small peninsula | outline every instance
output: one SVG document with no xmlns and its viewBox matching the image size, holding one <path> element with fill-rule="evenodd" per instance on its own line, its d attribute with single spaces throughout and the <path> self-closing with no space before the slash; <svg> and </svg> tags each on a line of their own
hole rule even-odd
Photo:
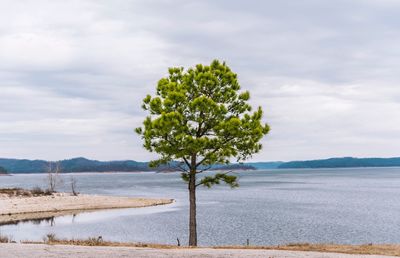
<svg viewBox="0 0 400 258">
<path fill-rule="evenodd" d="M 122 197 L 80 194 L 75 196 L 69 193 L 45 193 L 37 194 L 32 190 L 26 190 L 14 188 L 12 189 L 0 189 L 0 224 L 7 224 L 25 220 L 46 218 L 56 216 L 80 213 L 81 212 L 98 210 L 103 209 L 130 208 L 135 208 L 152 206 L 169 204 L 173 202 L 173 199 L 160 199 L 142 198 Z"/>
</svg>

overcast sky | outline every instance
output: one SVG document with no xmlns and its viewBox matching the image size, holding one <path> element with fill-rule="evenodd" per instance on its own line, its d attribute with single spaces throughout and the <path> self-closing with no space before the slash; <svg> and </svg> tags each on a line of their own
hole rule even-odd
<svg viewBox="0 0 400 258">
<path fill-rule="evenodd" d="M 263 106 L 266 120 L 273 130 L 263 141 L 264 148 L 261 153 L 254 156 L 253 161 L 296 160 L 349 156 L 364 157 L 383 157 L 400 156 L 400 0 L 346 0 L 236 1 L 228 0 L 190 1 L 186 0 L 162 1 L 98 0 L 94 1 L 34 0 L 0 0 L 0 157 L 56 160 L 81 156 L 102 160 L 131 159 L 144 161 L 156 157 L 142 148 L 141 139 L 134 132 L 135 127 L 140 126 L 146 114 L 139 106 L 147 93 L 153 93 L 158 80 L 167 74 L 167 68 L 173 66 L 191 66 L 201 62 L 207 64 L 216 58 L 225 61 L 239 77 L 242 88 L 251 92 L 253 106 Z"/>
</svg>

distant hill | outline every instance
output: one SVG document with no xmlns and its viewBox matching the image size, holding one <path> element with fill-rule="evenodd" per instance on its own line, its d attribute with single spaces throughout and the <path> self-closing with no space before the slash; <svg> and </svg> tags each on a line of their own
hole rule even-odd
<svg viewBox="0 0 400 258">
<path fill-rule="evenodd" d="M 232 170 L 279 169 L 318 168 L 337 168 L 360 167 L 391 167 L 400 166 L 400 158 L 358 158 L 346 157 L 344 158 L 334 158 L 318 160 L 295 161 L 287 162 L 259 162 L 239 164 L 219 165 L 214 165 L 211 170 Z M 171 171 L 176 171 L 173 166 L 174 162 L 171 162 L 172 166 L 164 165 L 157 168 L 150 168 L 147 162 L 139 162 L 131 160 L 115 161 L 103 161 L 91 160 L 84 158 L 74 158 L 60 161 L 61 171 L 65 173 L 78 172 L 126 172 L 149 171 L 158 171 L 162 172 Z M 0 159 L 0 173 L 42 173 L 47 171 L 49 162 L 44 160 L 9 159 Z"/>
<path fill-rule="evenodd" d="M 85 158 L 73 158 L 75 159 L 64 160 L 60 161 L 61 171 L 66 173 L 75 172 L 95 172 L 124 171 L 128 172 L 135 171 L 149 171 L 148 163 L 132 161 L 128 160 L 124 161 L 112 161 L 106 162 L 94 160 L 90 160 Z M 1 166 L 8 170 L 9 173 L 42 173 L 47 171 L 49 162 L 44 160 L 8 159 L 0 159 L 0 166 Z"/>
<path fill-rule="evenodd" d="M 18 173 L 25 172 L 29 173 L 33 171 L 41 172 L 45 171 L 47 163 L 46 161 L 40 160 L 30 160 L 22 159 L 24 160 L 12 159 L 0 159 L 0 166 L 1 166 L 6 169 L 9 173 Z"/>
<path fill-rule="evenodd" d="M 8 174 L 8 172 L 5 168 L 0 166 L 0 175 Z"/>
<path fill-rule="evenodd" d="M 334 158 L 318 160 L 298 161 L 286 162 L 279 165 L 278 169 L 297 168 L 338 168 L 361 167 L 393 167 L 400 166 L 400 158 L 359 158 L 346 157 L 342 158 Z"/>
<path fill-rule="evenodd" d="M 257 169 L 274 169 L 279 168 L 280 165 L 284 164 L 284 162 L 278 161 L 276 162 L 258 162 L 250 163 L 246 163 L 244 164 L 249 165 L 256 168 Z"/>
<path fill-rule="evenodd" d="M 91 160 L 82 157 L 78 158 L 59 161 L 62 173 L 81 172 L 126 172 L 149 171 L 173 171 L 175 170 L 173 166 L 164 165 L 157 168 L 150 168 L 147 162 L 139 162 L 130 160 L 118 161 L 103 161 Z M 48 167 L 49 161 L 41 160 L 11 159 L 0 159 L 0 166 L 4 167 L 9 173 L 42 173 L 47 171 Z M 230 169 L 234 170 L 243 169 L 255 169 L 254 167 L 242 164 L 235 164 L 231 165 L 227 165 L 215 166 L 215 169 L 222 170 L 226 170 Z"/>
<path fill-rule="evenodd" d="M 64 172 L 100 172 L 119 171 L 123 172 L 142 171 L 146 171 L 150 170 L 148 163 L 144 162 L 138 162 L 129 160 L 119 161 L 109 161 L 103 162 L 105 161 L 90 160 L 83 158 L 73 158 L 75 159 L 65 160 L 61 161 L 61 170 Z"/>
<path fill-rule="evenodd" d="M 228 165 L 216 165 L 211 168 L 214 170 L 256 170 L 257 168 L 249 164 L 230 164 Z"/>
</svg>

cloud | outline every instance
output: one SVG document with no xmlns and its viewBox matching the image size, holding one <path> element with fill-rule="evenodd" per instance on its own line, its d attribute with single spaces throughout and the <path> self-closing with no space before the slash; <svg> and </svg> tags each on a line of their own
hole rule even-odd
<svg viewBox="0 0 400 258">
<path fill-rule="evenodd" d="M 285 160 L 321 158 L 335 156 L 397 156 L 400 143 L 400 122 L 398 114 L 400 107 L 400 65 L 399 1 L 346 1 L 324 2 L 315 0 L 299 1 L 174 1 L 93 1 L 89 0 L 59 1 L 5 1 L 0 2 L 0 146 L 0 156 L 9 157 L 60 159 L 77 156 L 101 159 L 127 159 L 148 160 L 155 156 L 142 150 L 140 139 L 133 132 L 146 115 L 140 108 L 141 99 L 148 93 L 153 93 L 157 82 L 167 71 L 170 66 L 191 66 L 197 63 L 208 63 L 215 58 L 226 60 L 239 77 L 243 89 L 250 90 L 253 104 L 264 107 L 266 119 L 272 127 L 271 134 L 264 139 L 264 151 L 256 156 L 254 160 Z"/>
</svg>

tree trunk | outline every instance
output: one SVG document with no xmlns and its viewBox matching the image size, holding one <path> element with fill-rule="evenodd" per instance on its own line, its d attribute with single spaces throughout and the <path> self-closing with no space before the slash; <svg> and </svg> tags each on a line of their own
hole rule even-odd
<svg viewBox="0 0 400 258">
<path fill-rule="evenodd" d="M 196 162 L 196 157 L 192 155 L 192 159 L 191 162 L 192 168 L 190 172 L 189 183 L 188 187 L 189 191 L 190 212 L 189 223 L 189 246 L 197 246 L 197 229 L 196 208 L 196 170 L 195 166 Z"/>
</svg>

